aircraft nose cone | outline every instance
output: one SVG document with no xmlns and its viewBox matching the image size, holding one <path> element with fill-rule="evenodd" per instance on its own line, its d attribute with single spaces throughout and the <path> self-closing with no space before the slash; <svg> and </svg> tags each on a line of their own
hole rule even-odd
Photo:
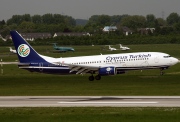
<svg viewBox="0 0 180 122">
<path fill-rule="evenodd" d="M 180 61 L 176 58 L 173 59 L 174 64 L 178 63 Z"/>
</svg>

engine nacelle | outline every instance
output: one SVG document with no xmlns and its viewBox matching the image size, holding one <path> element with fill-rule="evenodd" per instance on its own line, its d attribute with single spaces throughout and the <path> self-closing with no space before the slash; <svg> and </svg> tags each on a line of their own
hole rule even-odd
<svg viewBox="0 0 180 122">
<path fill-rule="evenodd" d="M 99 68 L 99 75 L 116 75 L 117 73 L 116 72 L 116 68 L 114 67 L 102 67 L 104 68 Z"/>
</svg>

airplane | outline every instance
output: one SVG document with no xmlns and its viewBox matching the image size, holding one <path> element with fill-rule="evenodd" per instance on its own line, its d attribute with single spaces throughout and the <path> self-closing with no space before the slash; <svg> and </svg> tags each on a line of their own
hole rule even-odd
<svg viewBox="0 0 180 122">
<path fill-rule="evenodd" d="M 116 48 L 112 48 L 109 44 L 109 50 L 112 51 L 118 50 Z"/>
<path fill-rule="evenodd" d="M 167 69 L 171 66 L 174 65 L 180 61 L 176 57 L 172 57 L 168 54 L 159 52 L 139 52 L 131 53 L 111 54 L 101 55 L 83 56 L 62 58 L 55 58 L 42 55 L 35 51 L 31 45 L 16 31 L 10 31 L 15 48 L 18 52 L 17 55 L 20 61 L 18 65 L 19 68 L 31 71 L 32 72 L 38 72 L 52 74 L 66 75 L 75 74 L 84 74 L 88 73 L 90 74 L 89 79 L 91 81 L 95 80 L 93 79 L 100 80 L 102 75 L 103 76 L 108 76 L 112 75 L 123 74 L 130 70 L 135 70 L 156 69 L 160 69 L 160 75 L 164 74 L 163 70 Z M 94 74 L 98 74 L 95 76 L 94 78 Z"/>
<path fill-rule="evenodd" d="M 116 31 L 117 29 L 117 27 L 115 26 L 105 26 L 103 29 L 104 32 Z"/>
<path fill-rule="evenodd" d="M 13 50 L 12 47 L 9 47 L 11 53 L 17 54 L 15 53 L 17 53 L 16 50 Z"/>
<path fill-rule="evenodd" d="M 129 47 L 125 47 L 120 44 L 120 49 L 123 50 L 130 50 L 130 48 Z"/>
<path fill-rule="evenodd" d="M 74 52 L 75 51 L 74 48 L 70 47 L 59 47 L 55 44 L 57 43 L 53 43 L 53 45 L 54 49 L 59 51 L 62 52 L 73 51 Z"/>
</svg>

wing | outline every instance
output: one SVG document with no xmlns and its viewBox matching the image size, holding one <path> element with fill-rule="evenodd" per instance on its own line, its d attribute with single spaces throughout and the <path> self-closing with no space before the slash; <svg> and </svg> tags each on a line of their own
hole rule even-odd
<svg viewBox="0 0 180 122">
<path fill-rule="evenodd" d="M 90 66 L 80 65 L 66 64 L 69 68 L 70 69 L 70 73 L 76 71 L 76 74 L 83 74 L 90 73 L 94 73 L 98 71 L 99 67 Z"/>
<path fill-rule="evenodd" d="M 67 66 L 69 67 L 70 71 L 69 73 L 71 73 L 75 71 L 77 75 L 78 74 L 83 74 L 90 73 L 94 73 L 98 72 L 99 68 L 98 66 L 90 66 L 79 64 L 72 64 L 64 63 L 60 63 L 60 65 Z"/>
</svg>

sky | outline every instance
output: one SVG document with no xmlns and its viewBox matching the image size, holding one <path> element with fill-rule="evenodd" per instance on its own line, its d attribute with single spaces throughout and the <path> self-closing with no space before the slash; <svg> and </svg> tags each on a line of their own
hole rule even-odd
<svg viewBox="0 0 180 122">
<path fill-rule="evenodd" d="M 61 14 L 71 16 L 76 19 L 88 19 L 93 15 L 103 15 L 101 14 L 113 16 L 114 15 L 121 15 L 125 14 L 132 15 L 141 15 L 145 16 L 149 14 L 153 14 L 154 15 L 158 18 L 162 18 L 166 19 L 166 18 L 170 13 L 174 12 L 179 14 L 180 16 L 180 0 L 1 0 L 0 3 L 0 21 L 10 19 L 13 15 L 17 15 L 30 14 L 31 16 L 36 15 L 43 15 L 48 13 L 55 14 Z"/>
</svg>

